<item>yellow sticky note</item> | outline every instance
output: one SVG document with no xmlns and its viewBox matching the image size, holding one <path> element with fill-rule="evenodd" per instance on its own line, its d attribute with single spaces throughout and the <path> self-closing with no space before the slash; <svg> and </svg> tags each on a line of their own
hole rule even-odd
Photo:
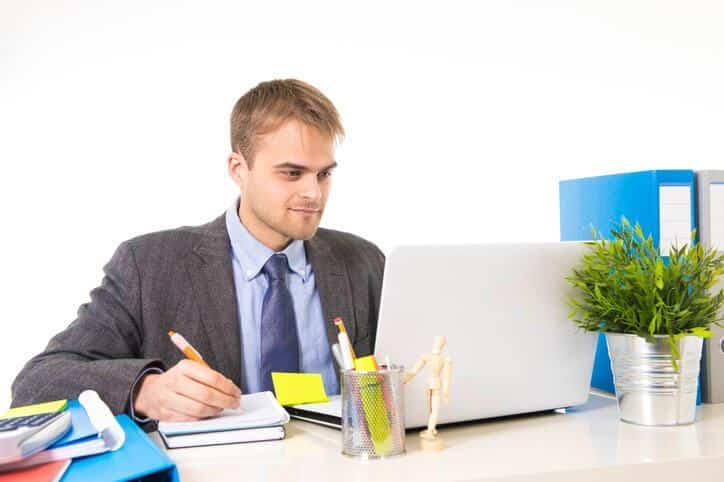
<svg viewBox="0 0 724 482">
<path fill-rule="evenodd" d="M 7 418 L 32 415 L 44 413 L 53 413 L 65 410 L 67 405 L 67 400 L 58 400 L 32 405 L 13 408 L 6 411 L 0 418 Z"/>
<path fill-rule="evenodd" d="M 328 398 L 325 391 L 321 374 L 319 373 L 300 373 L 272 372 L 272 380 L 276 397 L 281 405 L 293 405 L 297 404 L 327 402 Z"/>
</svg>

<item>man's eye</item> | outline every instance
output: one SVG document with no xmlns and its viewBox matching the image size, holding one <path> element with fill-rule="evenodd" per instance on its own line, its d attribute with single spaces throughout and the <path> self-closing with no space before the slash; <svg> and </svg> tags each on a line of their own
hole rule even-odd
<svg viewBox="0 0 724 482">
<path fill-rule="evenodd" d="M 327 178 L 331 177 L 332 173 L 331 171 L 322 171 L 324 172 L 320 172 L 319 175 L 322 178 Z"/>
<path fill-rule="evenodd" d="M 282 171 L 284 175 L 288 176 L 289 177 L 297 177 L 301 175 L 301 171 L 297 170 L 290 170 L 288 171 Z"/>
</svg>

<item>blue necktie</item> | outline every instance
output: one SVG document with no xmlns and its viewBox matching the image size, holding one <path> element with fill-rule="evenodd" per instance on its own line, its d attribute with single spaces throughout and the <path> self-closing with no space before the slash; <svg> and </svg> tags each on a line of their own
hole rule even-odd
<svg viewBox="0 0 724 482">
<path fill-rule="evenodd" d="M 271 372 L 299 372 L 299 345 L 292 298 L 291 293 L 286 284 L 287 262 L 286 254 L 274 254 L 267 261 L 262 270 L 268 279 L 269 285 L 263 299 L 260 332 L 261 356 L 260 360 L 261 380 L 261 391 L 273 390 Z"/>
</svg>

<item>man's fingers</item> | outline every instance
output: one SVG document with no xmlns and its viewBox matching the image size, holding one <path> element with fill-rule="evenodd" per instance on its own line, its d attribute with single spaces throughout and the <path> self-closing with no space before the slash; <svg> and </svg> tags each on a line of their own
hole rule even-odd
<svg viewBox="0 0 724 482">
<path fill-rule="evenodd" d="M 193 417 L 174 411 L 170 409 L 161 409 L 158 421 L 171 422 L 178 422 L 195 421 L 199 419 Z"/>
<path fill-rule="evenodd" d="M 232 381 L 210 368 L 201 364 L 188 360 L 184 360 L 178 363 L 186 376 L 234 397 L 240 397 L 241 391 Z"/>
<path fill-rule="evenodd" d="M 200 419 L 198 417 L 190 416 L 174 410 L 166 408 L 160 409 L 160 414 L 158 420 L 166 422 L 181 422 L 196 421 Z"/>
<path fill-rule="evenodd" d="M 179 393 L 172 392 L 168 394 L 165 405 L 162 410 L 162 414 L 165 410 L 166 415 L 177 419 L 184 418 L 188 420 L 196 420 L 213 416 L 218 414 L 222 409 L 210 406 Z"/>
<path fill-rule="evenodd" d="M 239 397 L 229 395 L 213 387 L 200 382 L 193 378 L 184 376 L 182 383 L 177 386 L 177 392 L 182 395 L 209 406 L 216 407 L 220 409 L 225 408 L 238 408 L 240 401 Z"/>
</svg>

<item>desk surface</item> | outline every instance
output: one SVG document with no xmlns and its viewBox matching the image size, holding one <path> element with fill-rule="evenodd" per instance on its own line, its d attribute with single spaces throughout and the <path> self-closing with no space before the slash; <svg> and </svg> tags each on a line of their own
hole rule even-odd
<svg viewBox="0 0 724 482">
<path fill-rule="evenodd" d="M 676 427 L 640 427 L 619 421 L 615 400 L 592 395 L 587 404 L 564 413 L 547 413 L 466 424 L 439 430 L 447 447 L 438 454 L 421 452 L 417 432 L 407 432 L 407 454 L 383 460 L 358 460 L 341 455 L 341 431 L 296 420 L 287 425 L 287 437 L 282 441 L 170 450 L 168 454 L 177 464 L 182 481 L 310 481 L 384 481 L 411 482 L 457 480 L 584 480 L 634 480 L 656 476 L 658 480 L 681 480 L 687 477 L 719 478 L 724 468 L 724 404 L 699 406 L 695 425 Z M 151 437 L 160 447 L 165 447 L 155 432 Z"/>
</svg>

